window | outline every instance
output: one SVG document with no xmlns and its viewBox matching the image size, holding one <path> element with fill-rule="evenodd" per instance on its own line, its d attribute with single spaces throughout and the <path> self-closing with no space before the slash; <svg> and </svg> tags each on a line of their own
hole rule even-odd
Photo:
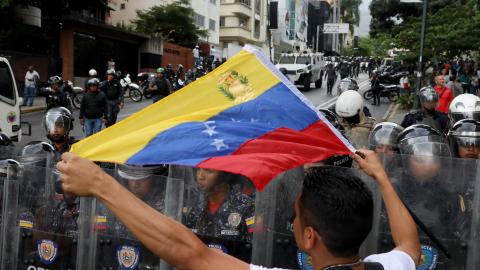
<svg viewBox="0 0 480 270">
<path fill-rule="evenodd" d="M 13 84 L 13 79 L 11 75 L 11 72 L 9 68 L 5 62 L 0 62 L 0 100 L 6 102 L 10 104 L 14 104 L 15 102 L 15 96 Z"/>
<path fill-rule="evenodd" d="M 120 6 L 121 11 L 122 10 L 126 8 L 125 3 L 121 3 Z"/>
<path fill-rule="evenodd" d="M 248 20 L 244 18 L 239 18 L 239 26 L 244 28 L 248 28 Z"/>
<path fill-rule="evenodd" d="M 194 20 L 196 25 L 200 27 L 205 27 L 205 18 L 204 16 L 194 12 L 193 17 L 194 15 Z"/>
<path fill-rule="evenodd" d="M 260 14 L 261 6 L 261 0 L 255 0 L 255 10 L 256 14 Z"/>
<path fill-rule="evenodd" d="M 209 21 L 209 29 L 213 31 L 215 31 L 216 27 L 216 21 L 211 19 Z"/>
<path fill-rule="evenodd" d="M 225 25 L 225 17 L 221 16 L 223 17 L 220 17 L 220 27 L 224 27 Z"/>
<path fill-rule="evenodd" d="M 216 5 L 216 0 L 210 0 L 210 3 Z"/>
</svg>

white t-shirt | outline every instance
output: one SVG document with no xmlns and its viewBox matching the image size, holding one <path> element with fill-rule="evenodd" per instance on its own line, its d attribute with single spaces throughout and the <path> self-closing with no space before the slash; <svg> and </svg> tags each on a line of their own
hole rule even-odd
<svg viewBox="0 0 480 270">
<path fill-rule="evenodd" d="M 415 270 L 415 264 L 412 258 L 406 253 L 402 251 L 397 250 L 393 250 L 387 253 L 377 254 L 371 255 L 364 259 L 365 262 L 377 262 L 381 264 L 385 270 Z M 259 266 L 254 265 L 250 265 L 250 270 L 284 270 L 277 268 L 266 268 Z"/>
<path fill-rule="evenodd" d="M 34 86 L 35 84 L 35 80 L 38 80 L 39 78 L 39 74 L 34 70 L 33 72 L 27 71 L 25 77 L 25 86 Z M 36 77 L 38 78 L 35 78 Z"/>
</svg>

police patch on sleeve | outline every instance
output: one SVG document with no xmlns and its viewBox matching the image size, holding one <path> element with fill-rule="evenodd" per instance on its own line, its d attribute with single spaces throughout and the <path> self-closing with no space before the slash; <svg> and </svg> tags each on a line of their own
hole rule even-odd
<svg viewBox="0 0 480 270">
<path fill-rule="evenodd" d="M 421 260 L 419 265 L 416 270 L 432 270 L 436 269 L 438 258 L 438 251 L 434 248 L 430 246 L 426 245 L 422 245 L 421 248 Z"/>
<path fill-rule="evenodd" d="M 140 252 L 138 248 L 133 246 L 123 245 L 117 247 L 117 259 L 121 270 L 134 270 L 137 266 L 139 262 Z"/>
<path fill-rule="evenodd" d="M 41 263 L 48 265 L 52 264 L 55 260 L 57 256 L 58 252 L 58 244 L 55 242 L 51 240 L 47 239 L 42 239 L 38 241 L 37 242 L 37 252 L 39 256 Z"/>
<path fill-rule="evenodd" d="M 218 244 L 213 243 L 209 243 L 207 246 L 212 249 L 216 249 L 222 251 L 224 253 L 228 254 L 228 250 L 225 246 Z"/>
<path fill-rule="evenodd" d="M 239 213 L 231 213 L 228 218 L 228 222 L 230 226 L 234 227 L 238 227 L 238 226 L 241 222 L 242 217 L 241 216 Z"/>
<path fill-rule="evenodd" d="M 301 270 L 313 270 L 312 260 L 310 256 L 306 253 L 299 250 L 297 252 L 297 256 L 299 268 Z"/>
</svg>

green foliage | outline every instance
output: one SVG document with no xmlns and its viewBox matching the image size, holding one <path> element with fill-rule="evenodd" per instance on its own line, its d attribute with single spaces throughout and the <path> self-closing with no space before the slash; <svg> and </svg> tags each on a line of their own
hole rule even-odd
<svg viewBox="0 0 480 270">
<path fill-rule="evenodd" d="M 362 0 L 342 0 L 341 5 L 341 17 L 343 22 L 349 24 L 351 32 L 353 33 L 353 29 L 355 25 L 358 26 L 360 21 L 360 16 L 359 7 L 362 2 Z"/>
<path fill-rule="evenodd" d="M 400 95 L 396 98 L 395 102 L 400 105 L 403 109 L 409 110 L 413 107 L 414 99 L 415 95 L 412 93 L 408 93 Z"/>
<path fill-rule="evenodd" d="M 188 47 L 194 47 L 200 36 L 204 37 L 208 35 L 208 31 L 199 29 L 194 23 L 193 16 L 193 9 L 189 7 L 188 0 L 178 0 L 172 3 L 162 6 L 155 6 L 147 10 L 141 10 L 137 11 L 137 19 L 132 22 L 136 30 L 143 33 L 155 36 L 161 36 L 166 39 L 177 44 Z"/>
<path fill-rule="evenodd" d="M 222 85 L 218 87 L 219 91 L 226 97 L 230 100 L 235 100 L 235 96 L 224 86 Z"/>
</svg>

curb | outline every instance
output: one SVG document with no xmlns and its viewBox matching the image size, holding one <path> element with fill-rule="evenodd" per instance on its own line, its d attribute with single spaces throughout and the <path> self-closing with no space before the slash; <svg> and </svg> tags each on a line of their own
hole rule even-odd
<svg viewBox="0 0 480 270">
<path fill-rule="evenodd" d="M 400 106 L 400 104 L 397 104 L 393 105 L 393 102 L 392 104 L 389 108 L 389 110 L 387 110 L 387 112 L 382 119 L 382 121 L 388 121 L 391 117 L 391 116 L 395 115 L 397 111 Z"/>
</svg>

